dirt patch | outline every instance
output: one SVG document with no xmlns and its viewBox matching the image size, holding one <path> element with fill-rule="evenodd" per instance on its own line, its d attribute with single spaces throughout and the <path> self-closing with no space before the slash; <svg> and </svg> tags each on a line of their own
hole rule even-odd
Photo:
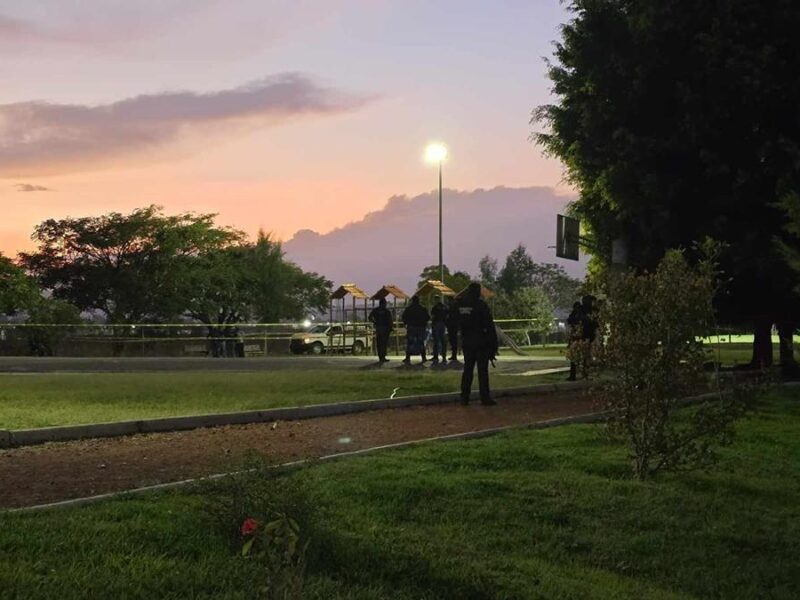
<svg viewBox="0 0 800 600">
<path fill-rule="evenodd" d="M 239 467 L 248 455 L 256 453 L 271 464 L 394 443 L 510 425 L 521 425 L 554 418 L 592 412 L 592 403 L 585 393 L 572 393 L 524 398 L 503 399 L 497 407 L 486 407 L 476 404 L 465 407 L 456 404 L 385 410 L 315 419 L 212 428 L 184 432 L 138 435 L 123 438 L 86 440 L 51 444 L 0 451 L 0 508 L 28 506 L 122 490 L 234 470 Z"/>
</svg>

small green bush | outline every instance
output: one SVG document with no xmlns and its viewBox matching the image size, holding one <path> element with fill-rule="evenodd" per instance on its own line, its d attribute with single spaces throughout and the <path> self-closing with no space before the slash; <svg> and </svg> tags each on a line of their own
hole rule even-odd
<svg viewBox="0 0 800 600">
<path fill-rule="evenodd" d="M 303 596 L 306 566 L 306 555 L 310 539 L 312 507 L 306 495 L 303 475 L 286 477 L 256 461 L 250 461 L 244 471 L 215 481 L 206 496 L 206 510 L 229 541 L 232 552 L 240 556 L 242 560 L 259 561 L 263 568 L 259 569 L 261 576 L 253 582 L 253 597 L 268 600 L 296 600 Z"/>
<path fill-rule="evenodd" d="M 609 429 L 628 438 L 634 474 L 642 480 L 664 470 L 701 467 L 714 461 L 714 445 L 730 443 L 732 432 L 732 424 L 744 409 L 741 395 L 720 393 L 712 400 L 705 401 L 687 415 L 675 415 L 682 399 L 709 390 L 708 377 L 704 370 L 706 355 L 701 336 L 711 328 L 714 319 L 713 302 L 717 284 L 713 246 L 709 246 L 704 259 L 691 267 L 681 251 L 668 251 L 654 273 L 612 272 L 605 275 L 603 285 L 606 299 L 597 310 L 600 338 L 593 346 L 593 359 L 607 374 L 599 379 L 598 392 L 610 414 Z"/>
</svg>

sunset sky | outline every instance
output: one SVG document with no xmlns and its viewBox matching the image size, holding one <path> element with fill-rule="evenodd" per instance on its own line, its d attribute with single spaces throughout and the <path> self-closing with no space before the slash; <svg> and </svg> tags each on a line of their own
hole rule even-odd
<svg viewBox="0 0 800 600">
<path fill-rule="evenodd" d="M 219 222 L 254 232 L 261 227 L 287 240 L 300 228 L 326 232 L 383 207 L 391 195 L 426 193 L 436 185 L 436 171 L 421 160 L 428 140 L 446 141 L 452 155 L 445 167 L 445 187 L 461 190 L 496 187 L 551 186 L 563 189 L 560 166 L 528 141 L 530 109 L 550 100 L 543 57 L 551 55 L 559 24 L 568 18 L 558 0 L 128 0 L 0 1 L 0 251 L 11 255 L 29 246 L 32 227 L 43 219 L 123 211 L 153 203 L 172 211 L 220 212 Z"/>
</svg>

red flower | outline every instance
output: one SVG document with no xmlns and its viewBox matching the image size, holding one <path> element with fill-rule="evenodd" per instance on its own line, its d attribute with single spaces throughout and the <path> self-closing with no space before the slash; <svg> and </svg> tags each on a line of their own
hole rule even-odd
<svg viewBox="0 0 800 600">
<path fill-rule="evenodd" d="M 242 536 L 246 536 L 250 535 L 256 531 L 259 526 L 259 522 L 252 518 L 248 518 L 241 524 L 240 532 Z"/>
</svg>

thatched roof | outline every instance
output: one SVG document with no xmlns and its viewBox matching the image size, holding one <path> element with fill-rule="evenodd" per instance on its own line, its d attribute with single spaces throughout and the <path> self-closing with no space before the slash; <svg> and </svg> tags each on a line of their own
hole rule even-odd
<svg viewBox="0 0 800 600">
<path fill-rule="evenodd" d="M 341 286 L 331 294 L 330 298 L 335 300 L 343 298 L 348 295 L 352 295 L 355 299 L 367 299 L 369 298 L 367 294 L 353 283 L 346 283 Z"/>
<path fill-rule="evenodd" d="M 481 285 L 481 297 L 485 300 L 491 299 L 497 295 L 494 292 L 485 286 Z M 468 288 L 465 288 L 459 292 L 456 296 L 456 298 L 460 298 L 464 296 Z"/>
<path fill-rule="evenodd" d="M 415 295 L 422 297 L 426 297 L 434 294 L 452 297 L 456 295 L 454 291 L 442 282 L 438 280 L 429 280 L 417 290 Z"/>
<path fill-rule="evenodd" d="M 402 300 L 408 299 L 409 297 L 405 292 L 395 285 L 391 284 L 386 284 L 379 289 L 371 298 L 373 300 L 377 300 L 384 299 L 390 295 Z"/>
</svg>

